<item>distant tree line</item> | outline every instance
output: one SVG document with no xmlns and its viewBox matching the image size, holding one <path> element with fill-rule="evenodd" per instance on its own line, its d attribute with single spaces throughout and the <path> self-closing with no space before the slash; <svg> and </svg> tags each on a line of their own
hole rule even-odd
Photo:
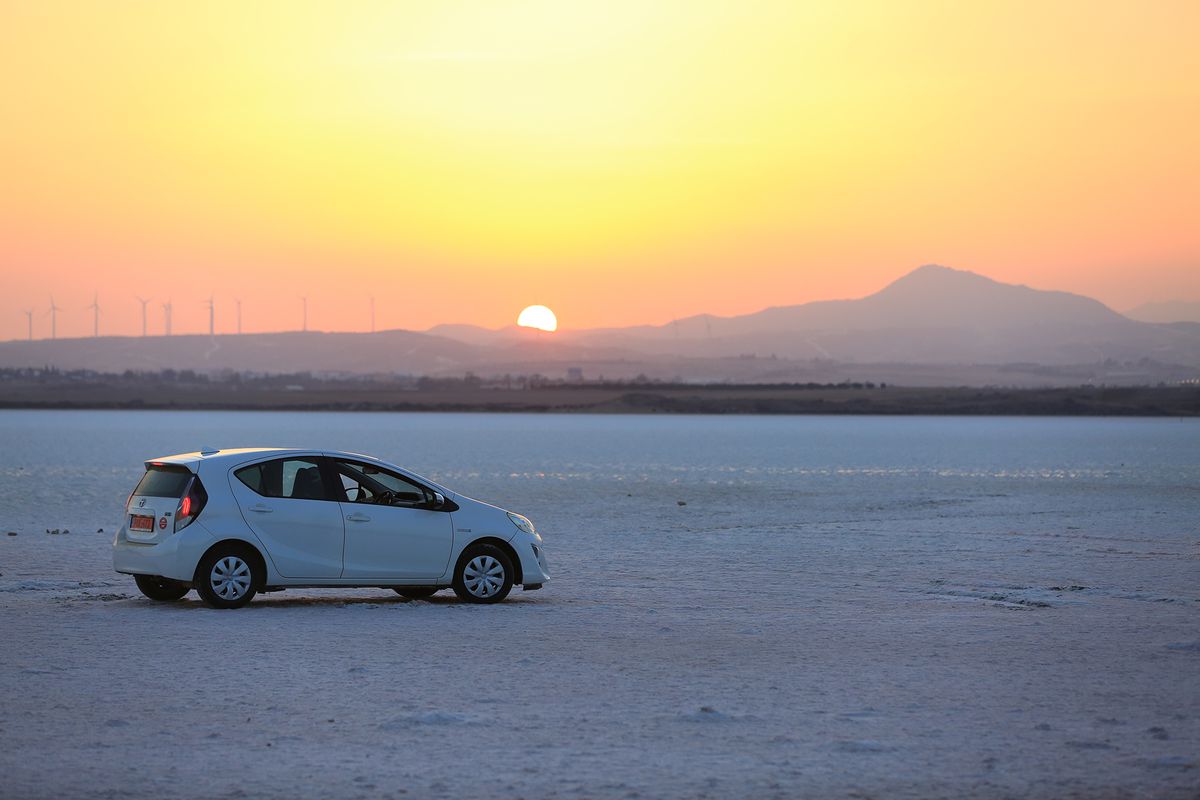
<svg viewBox="0 0 1200 800">
<path fill-rule="evenodd" d="M 65 370 L 51 366 L 23 368 L 0 368 L 0 383 L 17 382 L 45 384 L 204 385 L 215 387 L 222 385 L 264 389 L 331 388 L 383 388 L 419 391 L 508 390 L 649 387 L 663 390 L 696 388 L 700 386 L 753 391 L 788 389 L 845 389 L 860 390 L 887 389 L 887 383 L 873 381 L 745 383 L 727 382 L 700 383 L 650 377 L 642 373 L 630 379 L 599 378 L 590 380 L 554 378 L 539 374 L 507 374 L 484 377 L 468 372 L 460 376 L 416 376 L 407 374 L 381 373 L 376 374 L 295 372 L 289 373 L 267 373 L 224 369 L 206 373 L 191 369 L 131 370 L 108 372 L 87 369 Z"/>
</svg>

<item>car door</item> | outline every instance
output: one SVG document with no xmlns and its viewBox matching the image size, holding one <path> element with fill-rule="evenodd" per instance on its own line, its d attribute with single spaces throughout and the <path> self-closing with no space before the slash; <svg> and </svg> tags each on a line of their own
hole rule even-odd
<svg viewBox="0 0 1200 800">
<path fill-rule="evenodd" d="M 234 469 L 229 477 L 231 489 L 246 522 L 267 549 L 269 558 L 282 576 L 293 578 L 336 578 L 342 574 L 345 531 L 340 506 L 327 490 L 321 472 L 321 456 L 298 456 L 267 461 Z"/>
<path fill-rule="evenodd" d="M 346 530 L 343 578 L 438 578 L 446 572 L 453 543 L 453 531 L 451 513 L 427 508 L 433 493 L 407 477 L 381 467 L 363 462 L 331 458 L 328 463 L 333 472 L 332 483 L 344 493 L 339 499 Z"/>
</svg>

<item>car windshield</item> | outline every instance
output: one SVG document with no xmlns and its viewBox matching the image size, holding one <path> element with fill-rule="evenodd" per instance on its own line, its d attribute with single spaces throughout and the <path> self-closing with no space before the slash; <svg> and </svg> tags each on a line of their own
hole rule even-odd
<svg viewBox="0 0 1200 800">
<path fill-rule="evenodd" d="M 399 475 L 372 465 L 351 462 L 337 461 L 334 466 L 342 484 L 346 500 L 350 502 L 363 502 L 399 505 L 412 505 L 424 503 L 428 499 L 424 490 L 417 484 Z"/>
<path fill-rule="evenodd" d="M 192 473 L 184 467 L 173 465 L 150 465 L 134 492 L 134 496 L 181 498 Z"/>
</svg>

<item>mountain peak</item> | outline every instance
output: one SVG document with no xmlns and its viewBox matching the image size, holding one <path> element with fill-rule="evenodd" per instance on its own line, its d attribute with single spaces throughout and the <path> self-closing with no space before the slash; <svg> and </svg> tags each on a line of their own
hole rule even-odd
<svg viewBox="0 0 1200 800">
<path fill-rule="evenodd" d="M 964 272 L 968 272 L 965 270 L 958 270 L 954 268 L 939 264 L 933 263 L 930 263 L 919 266 L 908 274 L 913 275 L 923 273 L 931 273 Z"/>
<path fill-rule="evenodd" d="M 949 283 L 955 280 L 960 285 L 969 282 L 973 282 L 977 284 L 997 284 L 997 281 L 974 272 L 931 263 L 923 265 L 902 276 L 891 283 L 886 289 L 899 284 L 910 283 Z"/>
</svg>

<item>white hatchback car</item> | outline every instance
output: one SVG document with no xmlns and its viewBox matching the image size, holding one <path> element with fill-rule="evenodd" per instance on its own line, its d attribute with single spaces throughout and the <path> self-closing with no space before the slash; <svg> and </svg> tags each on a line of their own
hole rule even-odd
<svg viewBox="0 0 1200 800">
<path fill-rule="evenodd" d="M 146 461 L 146 473 L 127 501 L 126 515 L 112 545 L 115 571 L 133 575 L 140 590 L 154 600 L 175 601 L 194 588 L 209 606 L 233 609 L 247 604 L 256 593 L 299 587 L 388 587 L 409 598 L 428 597 L 440 589 L 453 588 L 460 599 L 478 604 L 503 601 L 515 583 L 530 591 L 550 580 L 541 537 L 526 517 L 468 498 L 378 458 L 351 453 L 292 449 L 207 450 Z"/>
</svg>

